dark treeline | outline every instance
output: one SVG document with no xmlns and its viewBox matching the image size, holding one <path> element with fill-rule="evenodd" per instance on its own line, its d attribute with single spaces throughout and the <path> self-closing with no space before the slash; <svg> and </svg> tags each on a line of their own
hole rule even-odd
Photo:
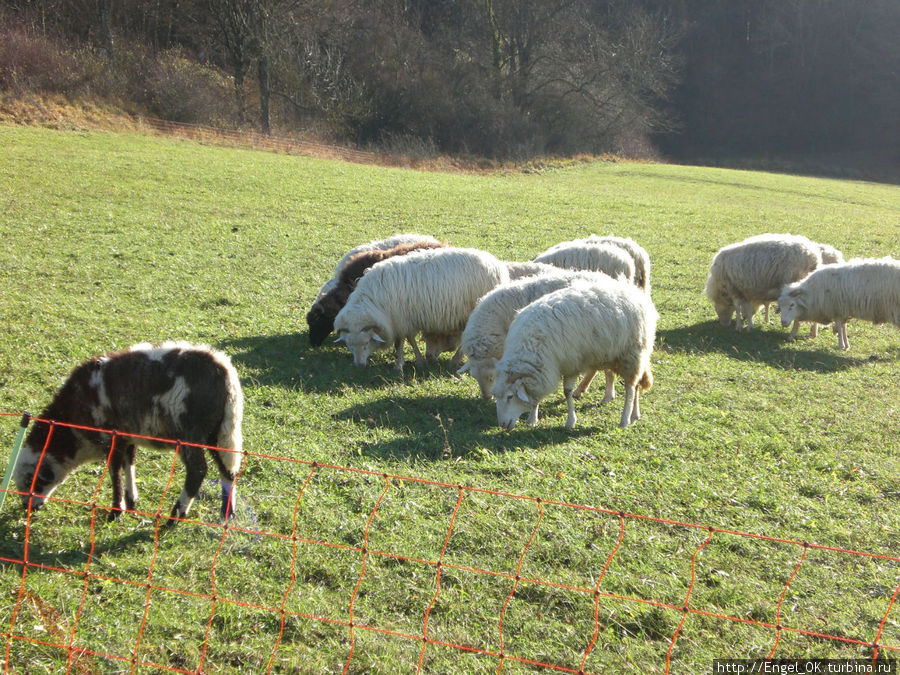
<svg viewBox="0 0 900 675">
<path fill-rule="evenodd" d="M 61 50 L 60 62 L 79 72 L 79 92 L 105 93 L 116 82 L 152 113 L 180 121 L 252 124 L 264 132 L 306 130 L 357 146 L 518 159 L 540 155 L 614 152 L 649 156 L 658 150 L 675 159 L 828 161 L 880 166 L 900 165 L 900 2 L 894 0 L 252 0 L 5 0 L 0 18 L 6 25 L 7 49 L 0 48 L 0 87 L 11 89 L 28 80 L 27 40 L 43 40 L 42 48 Z M 230 94 L 213 91 L 227 79 Z M 71 94 L 72 84 L 56 87 Z"/>
<path fill-rule="evenodd" d="M 672 0 L 669 14 L 683 32 L 678 48 L 684 64 L 670 103 L 679 120 L 679 133 L 655 137 L 659 146 L 668 155 L 692 159 L 729 160 L 740 159 L 781 160 L 810 164 L 829 171 L 858 170 L 865 175 L 900 176 L 900 2 L 893 0 Z"/>
</svg>

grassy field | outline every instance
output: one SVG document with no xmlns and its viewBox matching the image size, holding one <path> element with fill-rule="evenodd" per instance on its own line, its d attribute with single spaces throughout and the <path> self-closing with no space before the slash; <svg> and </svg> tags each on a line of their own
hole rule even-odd
<svg viewBox="0 0 900 675">
<path fill-rule="evenodd" d="M 776 321 L 748 335 L 720 327 L 702 291 L 711 257 L 723 245 L 760 232 L 795 232 L 839 247 L 846 257 L 900 255 L 900 187 L 749 172 L 635 163 L 590 162 L 540 172 L 466 175 L 370 167 L 139 136 L 0 127 L 0 413 L 40 412 L 71 368 L 92 354 L 149 340 L 182 339 L 208 343 L 231 354 L 245 388 L 245 450 L 255 453 L 371 470 L 364 474 L 250 456 L 239 482 L 238 527 L 283 535 L 230 531 L 217 558 L 222 530 L 186 522 L 156 541 L 153 517 L 125 515 L 119 523 L 90 525 L 91 508 L 55 501 L 32 519 L 25 586 L 20 564 L 0 565 L 0 628 L 11 672 L 65 672 L 68 643 L 92 652 L 69 661 L 70 672 L 132 672 L 160 671 L 238 673 L 279 672 L 417 672 L 449 673 L 554 672 L 529 660 L 588 673 L 665 672 L 708 672 L 714 658 L 765 657 L 779 639 L 776 657 L 872 657 L 867 646 L 715 618 L 712 613 L 871 643 L 883 622 L 880 643 L 900 648 L 900 600 L 884 619 L 900 577 L 900 562 L 723 534 L 667 524 L 616 515 L 383 477 L 386 473 L 891 556 L 900 556 L 900 332 L 894 327 L 850 322 L 851 351 L 839 352 L 830 329 L 791 344 Z M 631 235 L 651 254 L 653 295 L 660 317 L 653 363 L 656 386 L 641 399 L 643 419 L 623 432 L 617 428 L 621 400 L 600 408 L 600 386 L 577 404 L 578 428 L 566 431 L 563 394 L 546 401 L 538 427 L 500 431 L 494 407 L 478 398 L 475 380 L 455 378 L 446 363 L 397 375 L 387 352 L 362 371 L 337 344 L 311 349 L 303 315 L 342 254 L 354 245 L 401 231 L 416 231 L 524 261 L 556 242 L 593 233 Z M 137 464 L 142 509 L 152 513 L 162 501 L 172 456 L 143 451 Z M 26 523 L 17 499 L 11 497 L 0 512 L 0 557 L 21 560 Z M 100 465 L 83 468 L 55 494 L 88 502 L 104 472 Z M 218 497 L 212 482 L 191 516 L 215 521 Z M 0 417 L 0 446 L 10 449 L 19 419 Z M 596 607 L 592 590 L 609 560 Z M 419 637 L 431 602 L 424 655 Z M 99 490 L 100 505 L 109 504 L 108 479 Z M 690 590 L 690 613 L 678 612 Z M 597 627 L 597 643 L 580 665 Z"/>
</svg>

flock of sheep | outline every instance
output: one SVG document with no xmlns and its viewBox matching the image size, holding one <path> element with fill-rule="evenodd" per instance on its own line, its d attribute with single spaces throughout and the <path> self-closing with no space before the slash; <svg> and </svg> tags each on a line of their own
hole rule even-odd
<svg viewBox="0 0 900 675">
<path fill-rule="evenodd" d="M 453 366 L 477 379 L 483 398 L 495 398 L 499 426 L 510 430 L 527 411 L 529 424 L 537 423 L 539 403 L 562 383 L 568 406 L 566 427 L 575 427 L 574 398 L 584 394 L 598 370 L 606 373 L 605 403 L 613 400 L 616 374 L 625 382 L 625 400 L 619 425 L 623 429 L 640 417 L 639 395 L 652 386 L 651 359 L 658 317 L 650 296 L 650 259 L 645 250 L 630 238 L 594 236 L 558 244 L 527 262 L 505 262 L 482 250 L 452 247 L 429 236 L 406 234 L 364 244 L 346 253 L 307 314 L 310 342 L 318 347 L 333 330 L 352 353 L 355 364 L 365 366 L 374 350 L 395 348 L 397 369 L 404 368 L 404 344 L 410 343 L 418 363 L 454 350 Z M 112 519 L 136 505 L 135 445 L 160 445 L 155 439 L 178 439 L 187 476 L 168 523 L 186 517 L 207 472 L 204 450 L 207 446 L 222 479 L 222 517 L 227 518 L 234 508 L 233 483 L 241 465 L 243 398 L 239 378 L 227 355 L 198 344 L 136 345 L 129 350 L 98 355 L 75 368 L 28 434 L 13 474 L 25 509 L 37 509 L 76 468 L 91 461 L 108 461 L 113 487 Z M 900 325 L 900 262 L 891 258 L 844 260 L 840 251 L 801 236 L 765 234 L 723 248 L 714 256 L 705 290 L 723 324 L 751 330 L 753 314 L 777 300 L 784 328 L 795 322 L 791 335 L 796 335 L 799 322 L 834 323 L 840 349 L 849 349 L 845 325 L 850 318 Z M 422 333 L 426 346 L 424 358 L 415 340 Z M 115 436 L 96 429 L 117 429 Z"/>
<path fill-rule="evenodd" d="M 650 298 L 650 257 L 632 238 L 595 236 L 557 244 L 528 262 L 505 262 L 482 250 L 455 248 L 426 235 L 404 234 L 358 246 L 344 256 L 307 315 L 311 343 L 317 347 L 333 329 L 351 352 L 357 366 L 365 366 L 374 350 L 395 348 L 397 369 L 404 369 L 404 343 L 410 343 L 418 363 L 424 360 L 415 341 L 421 332 L 426 342 L 425 359 L 434 360 L 441 351 L 457 350 L 451 362 L 455 368 L 467 357 L 459 371 L 477 379 L 483 398 L 495 398 L 499 425 L 509 430 L 528 411 L 530 424 L 537 423 L 539 402 L 555 390 L 561 379 L 568 406 L 567 428 L 575 427 L 574 399 L 584 393 L 598 369 L 606 372 L 605 404 L 613 399 L 616 374 L 625 382 L 625 402 L 620 422 L 622 429 L 640 417 L 639 393 L 653 385 L 649 358 L 653 348 L 657 314 Z M 814 336 L 819 323 L 834 323 L 839 348 L 847 350 L 846 323 L 851 317 L 900 325 L 900 262 L 890 258 L 845 260 L 839 250 L 794 234 L 762 234 L 722 248 L 714 257 L 705 289 L 721 322 L 751 331 L 754 313 L 777 300 L 785 328 L 793 322 L 792 339 L 801 322 L 811 322 Z"/>
</svg>

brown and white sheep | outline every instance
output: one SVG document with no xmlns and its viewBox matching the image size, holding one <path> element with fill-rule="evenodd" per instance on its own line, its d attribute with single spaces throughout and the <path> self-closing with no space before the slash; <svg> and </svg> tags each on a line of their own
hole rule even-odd
<svg viewBox="0 0 900 675">
<path fill-rule="evenodd" d="M 336 286 L 341 271 L 352 257 L 361 252 L 379 249 L 384 250 L 393 248 L 403 243 L 423 242 L 438 243 L 437 239 L 431 236 L 412 233 L 394 234 L 384 240 L 375 240 L 355 247 L 346 253 L 337 264 L 332 277 L 323 286 L 319 292 L 315 301 L 306 315 L 306 320 L 309 327 L 309 338 L 312 346 L 317 347 L 321 345 L 332 330 L 334 315 L 329 318 L 325 317 L 323 308 L 319 304 L 321 299 Z"/>
<path fill-rule="evenodd" d="M 95 356 L 75 368 L 35 423 L 25 441 L 13 475 L 25 508 L 37 509 L 72 472 L 84 463 L 109 460 L 113 493 L 111 519 L 125 510 L 134 508 L 137 497 L 134 469 L 135 445 L 157 448 L 172 448 L 154 439 L 180 440 L 180 456 L 186 468 L 186 481 L 169 517 L 184 519 L 197 495 L 207 471 L 203 448 L 208 447 L 223 482 L 221 513 L 224 519 L 233 513 L 235 501 L 233 483 L 242 463 L 242 435 L 243 395 L 237 373 L 226 355 L 202 345 L 168 342 L 160 345 L 138 344 L 128 350 Z M 125 493 L 122 489 L 121 472 L 126 467 Z"/>
<path fill-rule="evenodd" d="M 359 280 L 367 270 L 377 263 L 395 256 L 401 256 L 422 250 L 447 247 L 448 243 L 427 241 L 406 242 L 388 249 L 373 249 L 359 252 L 348 259 L 341 270 L 333 287 L 321 295 L 307 316 L 311 344 L 318 346 L 333 329 L 334 319 L 344 306 Z M 413 342 L 412 346 L 418 357 L 418 346 Z"/>
</svg>

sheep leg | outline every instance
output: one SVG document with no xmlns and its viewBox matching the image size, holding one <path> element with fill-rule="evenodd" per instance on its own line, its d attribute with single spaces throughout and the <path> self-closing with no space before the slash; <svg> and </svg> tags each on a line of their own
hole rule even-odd
<svg viewBox="0 0 900 675">
<path fill-rule="evenodd" d="M 528 418 L 527 419 L 527 424 L 533 427 L 537 425 L 538 419 L 538 410 L 539 404 L 536 403 L 532 408 Z"/>
<path fill-rule="evenodd" d="M 799 331 L 800 325 L 800 321 L 796 319 L 793 323 L 791 331 L 788 337 L 788 341 L 794 341 L 797 337 Z"/>
<path fill-rule="evenodd" d="M 408 340 L 415 356 L 415 363 L 417 367 L 421 367 L 424 365 L 425 361 L 419 349 L 416 338 L 414 336 Z M 401 339 L 401 351 L 403 343 Z"/>
<path fill-rule="evenodd" d="M 464 357 L 461 345 L 456 351 L 450 361 L 450 366 L 454 371 L 459 368 Z"/>
<path fill-rule="evenodd" d="M 745 332 L 752 332 L 753 323 L 753 319 L 754 307 L 750 301 L 744 301 L 741 303 L 743 311 L 744 317 L 746 325 Z"/>
<path fill-rule="evenodd" d="M 605 394 L 603 400 L 601 401 L 601 405 L 611 402 L 615 399 L 615 376 L 612 370 L 605 371 L 606 385 Z"/>
<path fill-rule="evenodd" d="M 234 516 L 236 501 L 234 486 L 235 474 L 227 468 L 224 462 L 223 453 L 216 450 L 211 450 L 210 453 L 213 458 L 222 480 L 222 501 L 220 511 L 220 516 L 224 522 Z"/>
<path fill-rule="evenodd" d="M 176 522 L 175 518 L 185 518 L 197 495 L 207 472 L 207 465 L 202 448 L 184 445 L 180 447 L 181 457 L 186 469 L 186 479 L 181 493 L 174 505 L 170 515 L 170 519 L 166 525 L 171 527 Z"/>
<path fill-rule="evenodd" d="M 110 459 L 109 470 L 112 486 L 112 507 L 106 519 L 111 522 L 119 519 L 123 510 L 134 510 L 137 493 L 135 481 L 135 472 L 134 468 L 135 458 L 135 444 L 129 444 L 123 448 L 117 448 Z M 124 495 L 123 497 L 122 472 L 122 467 L 126 468 Z"/>
<path fill-rule="evenodd" d="M 810 338 L 816 338 L 818 334 L 818 323 L 812 321 L 809 334 Z"/>
<path fill-rule="evenodd" d="M 636 394 L 636 388 L 635 383 L 625 382 L 625 401 L 619 427 L 623 429 L 627 427 L 632 420 L 632 415 L 634 410 Z"/>
<path fill-rule="evenodd" d="M 564 379 L 563 388 L 567 403 L 567 409 L 568 411 L 566 423 L 566 428 L 571 429 L 575 429 L 576 417 L 574 406 L 574 396 L 573 396 L 576 377 L 568 377 Z"/>
<path fill-rule="evenodd" d="M 634 391 L 635 391 L 633 408 L 631 414 L 630 421 L 634 422 L 640 419 L 640 407 L 639 403 L 640 395 L 640 390 L 638 386 L 635 386 Z"/>
<path fill-rule="evenodd" d="M 846 322 L 843 321 L 837 322 L 836 320 L 835 325 L 838 331 L 838 348 L 841 350 L 849 350 L 850 346 L 849 341 L 847 337 L 846 326 Z"/>
<path fill-rule="evenodd" d="M 125 496 L 125 504 L 126 510 L 134 510 L 136 506 L 136 502 L 138 495 L 136 484 L 135 466 L 136 452 L 136 448 L 135 444 L 130 444 L 126 449 Z"/>
<path fill-rule="evenodd" d="M 593 370 L 587 373 L 584 377 L 581 382 L 575 390 L 573 394 L 574 398 L 581 398 L 586 392 L 592 381 L 596 375 L 597 371 Z"/>
<path fill-rule="evenodd" d="M 125 458 L 122 450 L 118 449 L 113 451 L 109 464 L 109 472 L 112 485 L 112 507 L 108 514 L 107 519 L 110 522 L 118 520 L 125 507 L 122 491 L 121 469 Z"/>
<path fill-rule="evenodd" d="M 402 375 L 404 368 L 404 354 L 403 350 L 404 342 L 404 338 L 400 338 L 395 341 L 395 346 L 396 356 L 395 369 L 399 371 Z"/>
<path fill-rule="evenodd" d="M 764 323 L 767 324 L 769 323 L 769 303 L 765 303 L 764 306 Z"/>
</svg>

